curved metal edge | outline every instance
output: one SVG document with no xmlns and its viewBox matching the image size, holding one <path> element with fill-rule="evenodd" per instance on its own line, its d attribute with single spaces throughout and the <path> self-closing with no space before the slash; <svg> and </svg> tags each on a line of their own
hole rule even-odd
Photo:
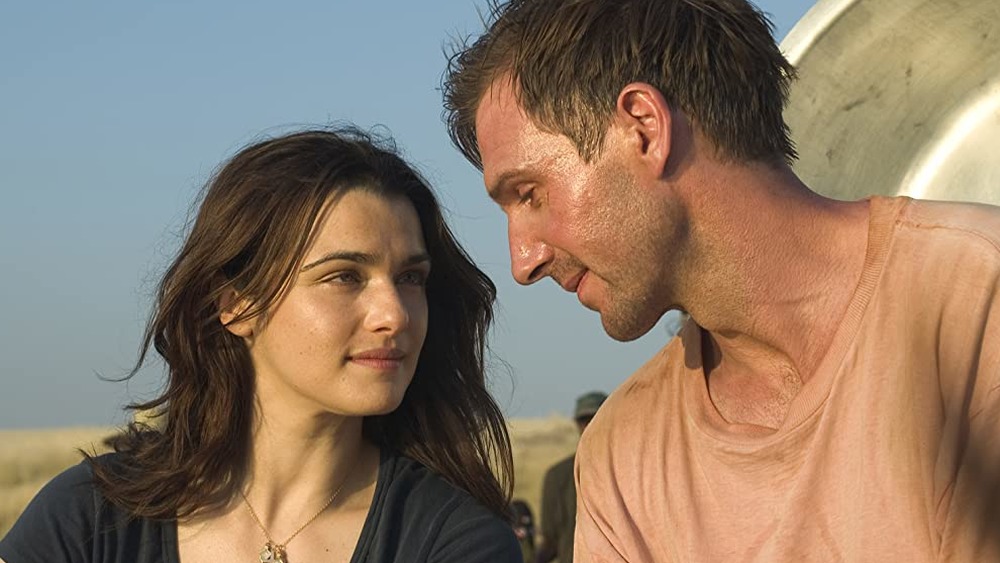
<svg viewBox="0 0 1000 563">
<path fill-rule="evenodd" d="M 780 47 L 788 61 L 794 66 L 798 65 L 805 52 L 821 37 L 844 12 L 860 0 L 819 0 L 792 28 L 781 43 Z"/>
<path fill-rule="evenodd" d="M 1000 76 L 981 87 L 980 91 L 986 95 L 951 120 L 944 135 L 939 140 L 922 149 L 914 160 L 915 164 L 900 184 L 900 194 L 916 198 L 926 198 L 928 188 L 936 176 L 939 169 L 952 153 L 960 147 L 963 139 L 974 129 L 993 115 L 1000 115 Z"/>
</svg>

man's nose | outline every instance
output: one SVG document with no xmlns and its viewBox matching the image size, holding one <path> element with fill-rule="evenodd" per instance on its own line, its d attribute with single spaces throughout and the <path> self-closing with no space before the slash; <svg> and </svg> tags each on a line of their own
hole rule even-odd
<svg viewBox="0 0 1000 563">
<path fill-rule="evenodd" d="M 554 254 L 552 248 L 524 229 L 518 228 L 514 223 L 508 222 L 508 235 L 511 260 L 512 275 L 517 282 L 523 285 L 528 285 L 534 283 L 545 276 L 548 268 L 552 261 Z"/>
</svg>

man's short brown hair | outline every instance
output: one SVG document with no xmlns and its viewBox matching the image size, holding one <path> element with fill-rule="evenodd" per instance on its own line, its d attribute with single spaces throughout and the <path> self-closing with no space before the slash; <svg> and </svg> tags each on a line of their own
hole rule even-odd
<svg viewBox="0 0 1000 563">
<path fill-rule="evenodd" d="M 484 95 L 496 79 L 509 78 L 523 110 L 542 129 L 570 137 L 583 158 L 589 161 L 599 152 L 621 88 L 632 82 L 645 82 L 659 89 L 670 106 L 682 110 L 715 146 L 720 157 L 738 161 L 791 162 L 797 157 L 782 115 L 794 70 L 776 46 L 768 17 L 745 0 L 513 0 L 493 7 L 488 30 L 470 46 L 464 44 L 451 56 L 444 84 L 445 112 L 453 142 L 472 163 L 482 169 L 475 127 L 475 114 Z"/>
</svg>

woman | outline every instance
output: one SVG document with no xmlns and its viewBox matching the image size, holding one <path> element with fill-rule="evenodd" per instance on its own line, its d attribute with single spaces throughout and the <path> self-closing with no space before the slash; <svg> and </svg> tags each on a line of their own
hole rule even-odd
<svg viewBox="0 0 1000 563">
<path fill-rule="evenodd" d="M 116 443 L 116 453 L 88 459 L 54 479 L 39 493 L 0 545 L 0 557 L 8 563 L 77 561 L 194 563 L 228 561 L 474 562 L 521 561 L 518 543 L 505 516 L 510 495 L 511 452 L 502 416 L 484 386 L 485 340 L 496 289 L 455 241 L 426 182 L 393 152 L 361 132 L 302 131 L 247 147 L 227 163 L 210 183 L 189 236 L 162 281 L 137 368 L 152 345 L 169 367 L 168 386 L 159 398 L 130 408 L 161 413 L 157 429 L 135 422 Z"/>
</svg>

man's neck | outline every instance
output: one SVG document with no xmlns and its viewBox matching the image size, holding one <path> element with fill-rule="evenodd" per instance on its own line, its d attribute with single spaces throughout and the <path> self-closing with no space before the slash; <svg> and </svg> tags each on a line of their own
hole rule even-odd
<svg viewBox="0 0 1000 563">
<path fill-rule="evenodd" d="M 699 226 L 694 245 L 696 271 L 685 280 L 685 307 L 698 324 L 710 333 L 703 350 L 710 395 L 721 415 L 729 422 L 777 428 L 784 419 L 791 401 L 815 373 L 851 300 L 862 271 L 867 243 L 868 211 L 867 202 L 835 202 L 811 192 L 786 168 L 718 166 L 707 170 L 708 179 L 691 207 L 692 222 Z"/>
</svg>

